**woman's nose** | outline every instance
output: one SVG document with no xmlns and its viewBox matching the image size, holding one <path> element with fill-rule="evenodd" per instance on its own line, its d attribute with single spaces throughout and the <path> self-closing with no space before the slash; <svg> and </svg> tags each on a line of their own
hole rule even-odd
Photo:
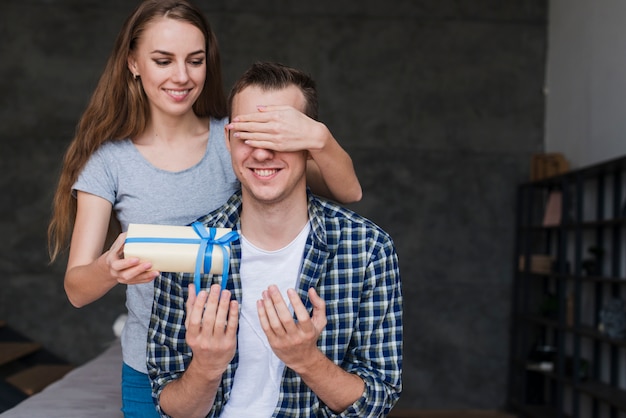
<svg viewBox="0 0 626 418">
<path fill-rule="evenodd" d="M 173 77 L 174 80 L 180 83 L 182 83 L 186 82 L 189 78 L 187 67 L 184 63 L 175 66 Z"/>
</svg>

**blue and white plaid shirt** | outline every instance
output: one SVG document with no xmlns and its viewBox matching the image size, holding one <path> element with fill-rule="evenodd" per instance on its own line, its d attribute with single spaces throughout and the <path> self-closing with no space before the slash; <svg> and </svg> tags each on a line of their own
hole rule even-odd
<svg viewBox="0 0 626 418">
<path fill-rule="evenodd" d="M 351 211 L 308 193 L 308 207 L 311 230 L 306 242 L 297 291 L 310 313 L 313 309 L 306 292 L 312 286 L 326 303 L 327 324 L 318 341 L 318 347 L 332 361 L 347 371 L 361 377 L 365 383 L 365 390 L 360 398 L 340 414 L 333 413 L 302 380 L 296 373 L 286 367 L 283 374 L 279 398 L 273 417 L 375 417 L 386 416 L 399 398 L 402 388 L 402 345 L 403 339 L 401 282 L 397 256 L 392 238 L 375 224 Z M 179 273 L 164 273 L 155 280 L 155 295 L 148 339 L 148 369 L 152 381 L 153 397 L 162 416 L 166 416 L 157 404 L 162 389 L 171 381 L 180 378 L 193 355 L 185 340 L 185 304 L 188 284 L 193 281 L 193 274 Z M 232 196 L 226 204 L 199 220 L 207 227 L 225 227 L 240 231 L 239 216 L 241 205 L 241 196 L 239 192 Z M 209 417 L 217 417 L 228 400 L 238 364 L 238 355 L 236 354 L 224 374 Z M 230 273 L 227 287 L 241 304 L 242 294 L 240 275 L 241 246 L 238 240 L 231 243 Z M 202 275 L 202 286 L 207 289 L 213 282 L 219 283 L 222 277 L 218 275 Z"/>
</svg>

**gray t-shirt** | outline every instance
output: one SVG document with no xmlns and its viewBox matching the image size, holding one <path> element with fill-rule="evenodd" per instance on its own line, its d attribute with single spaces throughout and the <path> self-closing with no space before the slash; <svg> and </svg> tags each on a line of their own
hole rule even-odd
<svg viewBox="0 0 626 418">
<path fill-rule="evenodd" d="M 73 193 L 78 190 L 99 196 L 111 202 L 123 231 L 127 230 L 129 223 L 140 223 L 170 225 L 187 225 L 223 204 L 240 185 L 232 169 L 230 156 L 224 141 L 224 126 L 228 121 L 211 119 L 209 138 L 205 155 L 199 163 L 188 169 L 178 172 L 170 172 L 156 168 L 145 159 L 129 139 L 106 142 L 91 157 L 73 187 Z M 140 372 L 147 373 L 146 360 L 147 335 L 153 299 L 153 283 L 130 285 L 126 289 L 128 317 L 121 335 L 124 362 Z"/>
</svg>

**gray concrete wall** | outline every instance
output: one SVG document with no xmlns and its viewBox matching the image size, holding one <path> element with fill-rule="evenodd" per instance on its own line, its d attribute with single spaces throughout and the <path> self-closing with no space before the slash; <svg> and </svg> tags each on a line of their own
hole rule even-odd
<svg viewBox="0 0 626 418">
<path fill-rule="evenodd" d="M 321 117 L 352 156 L 364 190 L 364 199 L 353 207 L 389 231 L 396 241 L 404 284 L 405 304 L 405 389 L 401 406 L 432 408 L 495 408 L 505 403 L 512 271 L 515 185 L 528 178 L 530 154 L 543 149 L 544 100 L 542 95 L 546 47 L 547 1 L 365 0 L 270 1 L 254 2 L 225 0 L 201 2 L 220 40 L 227 87 L 255 59 L 277 60 L 305 69 L 317 79 L 321 96 Z M 0 2 L 0 223 L 0 319 L 73 362 L 81 363 L 99 353 L 113 338 L 111 325 L 124 308 L 123 288 L 80 310 L 70 307 L 62 287 L 64 264 L 48 265 L 45 241 L 50 203 L 64 151 L 111 48 L 115 34 L 134 3 L 124 0 L 26 0 Z"/>
</svg>

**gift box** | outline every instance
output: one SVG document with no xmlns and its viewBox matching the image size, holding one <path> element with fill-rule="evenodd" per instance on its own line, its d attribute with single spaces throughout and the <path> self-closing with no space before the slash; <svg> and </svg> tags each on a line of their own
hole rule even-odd
<svg viewBox="0 0 626 418">
<path fill-rule="evenodd" d="M 124 247 L 124 258 L 136 257 L 144 261 L 151 261 L 153 269 L 163 272 L 177 272 L 194 273 L 196 277 L 196 290 L 199 291 L 199 274 L 223 274 L 222 287 L 224 289 L 228 272 L 230 249 L 230 243 L 238 238 L 238 233 L 229 228 L 207 228 L 198 222 L 189 226 L 181 226 L 142 224 L 129 224 Z"/>
</svg>

